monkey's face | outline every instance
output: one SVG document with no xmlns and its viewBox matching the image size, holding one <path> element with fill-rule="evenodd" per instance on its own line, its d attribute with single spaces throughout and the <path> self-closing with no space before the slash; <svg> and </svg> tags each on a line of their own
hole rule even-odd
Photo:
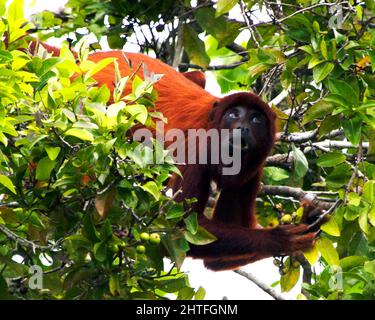
<svg viewBox="0 0 375 320">
<path fill-rule="evenodd" d="M 266 116 L 259 110 L 240 105 L 238 106 L 234 106 L 227 109 L 222 118 L 221 128 L 225 129 L 229 129 L 230 133 L 229 143 L 231 151 L 235 148 L 240 148 L 243 155 L 258 150 L 267 139 L 269 130 Z M 233 139 L 236 134 L 238 139 Z"/>
<path fill-rule="evenodd" d="M 210 164 L 210 170 L 217 183 L 223 187 L 238 187 L 252 178 L 253 175 L 260 172 L 264 161 L 271 150 L 273 145 L 275 133 L 275 115 L 268 105 L 258 97 L 250 93 L 236 93 L 220 99 L 215 104 L 210 114 L 210 128 L 214 128 L 219 129 L 221 138 L 219 147 L 221 159 L 220 163 L 216 165 Z M 238 170 L 231 170 L 228 175 L 228 168 L 235 168 Z"/>
</svg>

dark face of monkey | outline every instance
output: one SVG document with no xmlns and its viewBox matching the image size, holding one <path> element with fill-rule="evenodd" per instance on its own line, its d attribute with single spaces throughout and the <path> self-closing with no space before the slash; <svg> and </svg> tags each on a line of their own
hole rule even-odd
<svg viewBox="0 0 375 320">
<path fill-rule="evenodd" d="M 268 125 L 266 117 L 262 112 L 256 109 L 246 107 L 241 105 L 231 107 L 225 112 L 222 121 L 221 127 L 228 130 L 238 129 L 236 134 L 240 134 L 240 146 L 242 154 L 251 153 L 259 149 L 262 143 L 266 141 L 268 136 Z M 230 146 L 233 150 L 233 135 L 229 140 Z"/>
<path fill-rule="evenodd" d="M 255 173 L 260 175 L 263 163 L 272 148 L 275 134 L 275 115 L 268 105 L 258 97 L 250 93 L 237 93 L 225 97 L 220 100 L 214 105 L 210 115 L 210 127 L 220 129 L 222 139 L 220 145 L 221 156 L 230 152 L 228 157 L 222 157 L 221 161 L 218 165 L 210 164 L 210 171 L 216 182 L 224 188 L 239 187 L 243 184 L 252 179 Z M 223 172 L 231 167 L 240 169 L 236 171 L 232 170 L 229 174 Z"/>
</svg>

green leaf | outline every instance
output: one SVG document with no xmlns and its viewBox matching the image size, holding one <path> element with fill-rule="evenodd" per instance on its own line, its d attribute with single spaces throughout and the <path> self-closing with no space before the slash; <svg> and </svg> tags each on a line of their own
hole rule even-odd
<svg viewBox="0 0 375 320">
<path fill-rule="evenodd" d="M 327 45 L 324 39 L 323 38 L 320 44 L 320 49 L 322 56 L 326 59 L 328 59 Z"/>
<path fill-rule="evenodd" d="M 83 234 L 87 239 L 93 243 L 100 241 L 99 234 L 95 228 L 95 226 L 93 222 L 90 214 L 85 214 L 83 218 Z"/>
<path fill-rule="evenodd" d="M 162 278 L 155 280 L 156 284 L 155 284 L 157 288 L 165 292 L 171 293 L 176 292 L 185 288 L 187 284 L 186 282 L 186 278 L 184 277 L 179 277 L 181 278 L 168 279 Z"/>
<path fill-rule="evenodd" d="M 294 169 L 297 176 L 301 178 L 304 177 L 308 170 L 308 162 L 304 154 L 300 149 L 296 148 L 294 144 L 292 146 L 293 156 L 294 154 Z"/>
<path fill-rule="evenodd" d="M 94 139 L 94 137 L 91 132 L 88 131 L 84 129 L 71 128 L 73 129 L 70 129 L 65 132 L 65 136 L 73 136 L 85 141 L 93 141 Z"/>
<path fill-rule="evenodd" d="M 334 94 L 330 94 L 324 98 L 324 101 L 327 102 L 337 105 L 345 107 L 349 107 L 348 103 L 349 102 L 345 100 L 345 98 L 340 95 Z"/>
<path fill-rule="evenodd" d="M 178 293 L 177 300 L 191 300 L 193 297 L 195 293 L 194 289 L 190 287 L 185 287 L 181 289 L 180 289 Z"/>
<path fill-rule="evenodd" d="M 91 77 L 103 69 L 108 65 L 114 61 L 114 58 L 106 58 L 101 60 L 97 63 L 96 63 L 94 67 L 89 69 L 87 73 L 85 75 L 85 80 L 86 80 L 90 77 Z"/>
<path fill-rule="evenodd" d="M 206 290 L 202 287 L 199 287 L 194 296 L 194 300 L 204 300 L 206 294 Z"/>
<path fill-rule="evenodd" d="M 200 26 L 208 33 L 214 37 L 217 41 L 217 48 L 219 49 L 229 44 L 233 43 L 236 38 L 240 32 L 242 26 L 239 22 L 229 21 L 225 16 L 216 16 L 216 12 L 214 8 L 205 7 L 200 9 L 196 11 L 195 17 Z M 238 73 L 238 68 L 236 68 L 236 72 Z"/>
<path fill-rule="evenodd" d="M 198 228 L 198 224 L 197 213 L 196 214 L 195 212 L 191 214 L 186 218 L 184 220 L 186 227 L 189 232 L 194 235 L 197 233 Z"/>
<path fill-rule="evenodd" d="M 311 107 L 310 107 L 304 115 L 303 124 L 306 124 L 319 118 L 331 113 L 334 108 L 333 104 L 323 100 L 316 103 Z"/>
<path fill-rule="evenodd" d="M 186 252 L 187 250 L 188 252 L 189 248 L 187 241 L 183 238 L 178 238 L 177 239 L 175 235 L 167 234 L 162 234 L 161 237 L 162 242 L 172 259 L 176 264 L 176 268 L 181 268 L 181 266 L 186 256 Z"/>
<path fill-rule="evenodd" d="M 50 160 L 55 160 L 58 156 L 61 150 L 61 148 L 59 147 L 45 147 L 45 149 Z"/>
<path fill-rule="evenodd" d="M 318 66 L 314 67 L 313 72 L 313 78 L 316 83 L 318 83 L 324 80 L 331 72 L 334 68 L 334 64 L 330 62 L 326 62 L 326 63 L 319 64 Z"/>
<path fill-rule="evenodd" d="M 368 213 L 365 211 L 361 211 L 360 216 L 359 214 L 358 222 L 361 229 L 365 234 L 367 234 L 369 233 L 369 229 L 370 227 L 368 221 Z"/>
<path fill-rule="evenodd" d="M 314 265 L 317 261 L 319 257 L 319 252 L 316 246 L 315 246 L 309 250 L 304 252 L 303 254 L 310 264 L 310 265 Z"/>
<path fill-rule="evenodd" d="M 322 230 L 328 234 L 336 237 L 340 236 L 340 230 L 338 225 L 334 217 L 331 217 L 328 221 L 321 226 L 321 230 Z"/>
<path fill-rule="evenodd" d="M 375 206 L 373 206 L 368 213 L 368 217 L 369 221 L 374 228 L 375 226 Z"/>
<path fill-rule="evenodd" d="M 102 262 L 106 260 L 107 256 L 107 246 L 105 242 L 99 242 L 94 245 L 94 249 L 93 252 L 96 260 L 97 260 L 100 262 Z"/>
<path fill-rule="evenodd" d="M 198 245 L 205 245 L 213 242 L 217 240 L 217 238 L 212 234 L 202 227 L 198 226 L 197 232 L 194 234 L 188 231 L 184 231 L 184 236 L 187 241 L 193 244 Z"/>
<path fill-rule="evenodd" d="M 346 163 L 342 163 L 336 166 L 335 166 L 331 173 L 327 176 L 327 180 L 326 181 L 328 185 L 334 187 L 334 188 L 338 188 L 347 183 L 352 173 L 352 169 L 350 165 Z"/>
<path fill-rule="evenodd" d="M 369 251 L 368 242 L 365 236 L 362 231 L 357 231 L 350 239 L 350 241 L 348 247 L 348 255 L 362 256 L 366 256 L 367 255 Z"/>
<path fill-rule="evenodd" d="M 358 105 L 358 101 L 359 99 L 358 94 L 354 88 L 348 83 L 342 80 L 334 79 L 329 79 L 328 82 L 329 90 L 334 94 L 338 95 L 342 97 L 346 100 L 349 105 Z"/>
<path fill-rule="evenodd" d="M 216 15 L 217 16 L 219 16 L 230 11 L 238 2 L 238 0 L 218 0 L 217 4 Z"/>
<path fill-rule="evenodd" d="M 1 184 L 15 194 L 16 194 L 16 191 L 12 181 L 11 182 L 10 178 L 4 175 L 0 174 L 0 184 Z"/>
<path fill-rule="evenodd" d="M 363 192 L 362 196 L 367 200 L 369 201 L 369 203 L 373 204 L 375 200 L 375 180 L 368 180 L 363 187 Z"/>
<path fill-rule="evenodd" d="M 148 112 L 146 107 L 144 105 L 136 104 L 134 105 L 125 106 L 127 107 L 125 109 L 131 116 L 135 116 L 135 119 L 141 123 L 141 124 L 145 124 L 147 120 L 148 116 Z"/>
<path fill-rule="evenodd" d="M 267 183 L 271 183 L 272 185 L 272 182 L 278 182 L 289 178 L 289 174 L 287 170 L 281 168 L 275 167 L 268 167 L 264 168 L 264 177 L 267 181 Z M 272 180 L 269 182 L 268 181 L 268 180 Z"/>
<path fill-rule="evenodd" d="M 119 275 L 117 274 L 111 274 L 110 276 L 109 283 L 109 287 L 110 291 L 113 296 L 117 296 L 120 295 L 121 288 L 119 279 Z"/>
<path fill-rule="evenodd" d="M 324 62 L 326 61 L 324 60 L 323 60 L 319 57 L 321 56 L 314 55 L 310 60 L 308 65 L 308 69 L 311 69 L 323 63 Z"/>
<path fill-rule="evenodd" d="M 199 38 L 197 32 L 193 28 L 188 25 L 184 25 L 183 32 L 184 47 L 187 54 L 191 62 L 200 66 L 204 68 L 208 66 L 210 62 L 210 59 L 205 50 L 205 46 L 203 41 Z"/>
<path fill-rule="evenodd" d="M 359 144 L 361 137 L 361 129 L 362 121 L 360 117 L 356 117 L 352 119 L 345 120 L 342 122 L 342 126 L 344 130 L 345 135 L 352 144 L 356 146 Z"/>
<path fill-rule="evenodd" d="M 173 219 L 177 218 L 182 217 L 185 213 L 183 206 L 181 203 L 174 203 L 168 210 L 166 213 L 166 219 Z"/>
<path fill-rule="evenodd" d="M 51 172 L 54 169 L 56 162 L 51 160 L 49 157 L 43 157 L 38 163 L 36 170 L 36 179 L 41 180 L 45 180 L 49 179 Z"/>
<path fill-rule="evenodd" d="M 343 154 L 339 152 L 332 152 L 330 153 L 323 154 L 318 158 L 317 163 L 318 165 L 322 167 L 333 167 L 341 163 L 345 162 L 346 158 L 347 157 Z"/>
<path fill-rule="evenodd" d="M 339 257 L 337 252 L 332 243 L 329 239 L 325 238 L 321 238 L 317 240 L 316 245 L 319 251 L 323 257 L 327 262 L 330 265 L 334 265 L 338 266 L 339 264 Z"/>
<path fill-rule="evenodd" d="M 361 195 L 360 197 L 357 193 L 353 192 L 350 192 L 348 195 L 348 203 L 353 206 L 359 206 L 361 199 Z"/>
<path fill-rule="evenodd" d="M 373 261 L 366 261 L 364 265 L 364 270 L 369 273 L 373 275 L 374 277 L 375 275 L 375 260 L 371 260 Z"/>
<path fill-rule="evenodd" d="M 366 258 L 362 256 L 347 256 L 349 257 L 344 257 L 344 258 L 340 260 L 340 266 L 343 270 L 344 271 L 348 271 L 353 268 L 358 266 L 362 266 L 366 260 Z"/>
<path fill-rule="evenodd" d="M 157 200 L 159 200 L 160 196 L 160 192 L 159 188 L 155 182 L 151 181 L 148 182 L 142 186 L 140 187 L 144 190 L 149 193 Z"/>
<path fill-rule="evenodd" d="M 288 258 L 286 265 L 288 266 L 289 264 L 288 272 L 280 278 L 280 283 L 281 291 L 284 292 L 289 292 L 297 283 L 299 279 L 300 275 L 300 267 L 295 268 L 291 266 L 290 265 L 290 258 Z"/>
</svg>

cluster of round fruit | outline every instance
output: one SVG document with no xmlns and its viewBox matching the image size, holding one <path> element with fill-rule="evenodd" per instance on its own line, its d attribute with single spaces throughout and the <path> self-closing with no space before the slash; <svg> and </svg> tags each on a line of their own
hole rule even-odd
<svg viewBox="0 0 375 320">
<path fill-rule="evenodd" d="M 144 232 L 140 234 L 140 239 L 145 242 L 148 242 L 156 245 L 160 243 L 160 235 L 157 233 L 152 233 L 150 234 L 146 232 Z M 142 254 L 146 252 L 146 248 L 144 245 L 140 244 L 141 245 L 137 245 L 136 250 L 138 253 Z"/>
</svg>

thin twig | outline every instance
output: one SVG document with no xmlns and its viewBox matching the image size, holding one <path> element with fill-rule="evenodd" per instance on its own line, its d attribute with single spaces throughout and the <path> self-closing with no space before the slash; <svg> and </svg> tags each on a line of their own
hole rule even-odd
<svg viewBox="0 0 375 320">
<path fill-rule="evenodd" d="M 19 236 L 15 233 L 7 228 L 3 225 L 0 224 L 0 232 L 4 234 L 8 239 L 13 241 L 23 246 L 32 249 L 34 253 L 36 251 L 34 250 L 47 251 L 54 249 L 57 245 L 57 243 L 53 245 L 45 246 L 38 245 L 33 242 L 23 238 Z"/>
<path fill-rule="evenodd" d="M 242 270 L 235 270 L 234 272 L 246 278 L 251 281 L 261 289 L 272 297 L 276 300 L 286 300 L 286 298 L 284 297 L 275 290 L 256 277 L 252 274 L 244 271 Z"/>
</svg>

